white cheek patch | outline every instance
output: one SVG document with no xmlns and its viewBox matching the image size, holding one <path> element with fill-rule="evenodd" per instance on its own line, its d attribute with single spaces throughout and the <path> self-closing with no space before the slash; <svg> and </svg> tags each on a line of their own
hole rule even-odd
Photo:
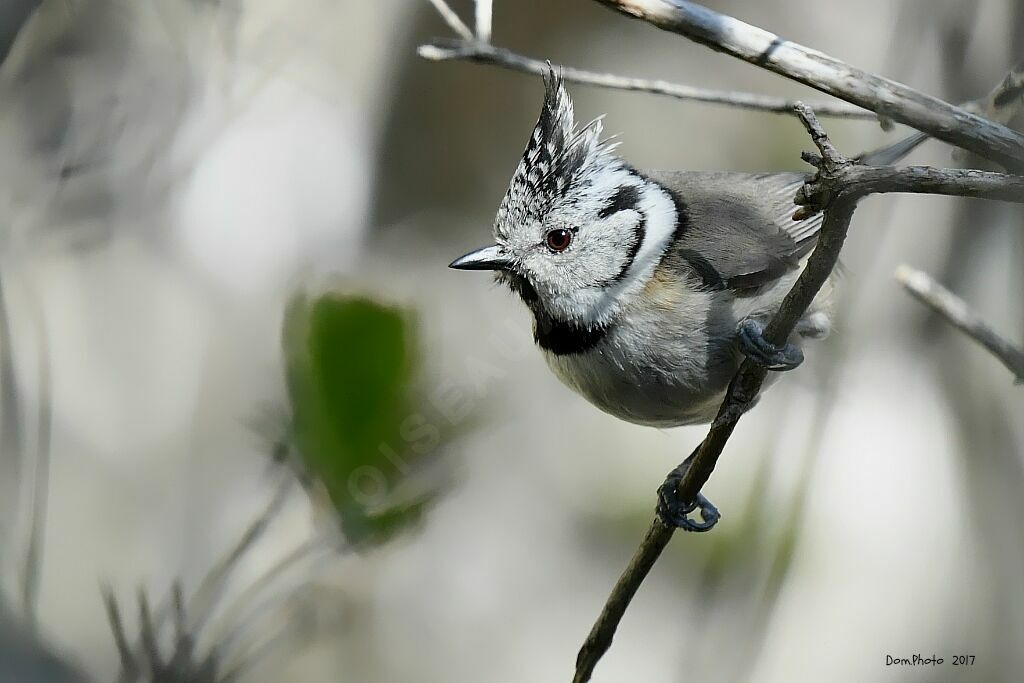
<svg viewBox="0 0 1024 683">
<path fill-rule="evenodd" d="M 637 281 L 646 282 L 674 237 L 679 219 L 676 203 L 667 190 L 649 181 L 644 181 L 640 194 L 638 208 L 646 220 L 644 238 L 623 281 L 626 288 Z"/>
<path fill-rule="evenodd" d="M 579 235 L 578 262 L 585 265 L 584 280 L 579 286 L 604 287 L 615 285 L 628 271 L 628 267 L 643 241 L 643 230 L 644 216 L 637 210 L 630 209 L 618 212 L 581 230 Z"/>
<path fill-rule="evenodd" d="M 617 313 L 621 300 L 640 291 L 652 275 L 662 256 L 674 238 L 678 220 L 676 204 L 671 195 L 661 187 L 630 173 L 629 180 L 635 180 L 639 195 L 635 210 L 624 210 L 610 216 L 602 224 L 612 226 L 614 218 L 620 216 L 619 231 L 613 241 L 605 236 L 607 243 L 615 248 L 617 269 L 609 271 L 606 281 L 581 291 L 577 300 L 574 313 L 583 321 L 594 324 L 605 323 Z M 640 244 L 630 241 L 631 228 L 636 225 L 637 213 L 643 224 Z M 632 252 L 632 262 L 627 262 Z"/>
</svg>

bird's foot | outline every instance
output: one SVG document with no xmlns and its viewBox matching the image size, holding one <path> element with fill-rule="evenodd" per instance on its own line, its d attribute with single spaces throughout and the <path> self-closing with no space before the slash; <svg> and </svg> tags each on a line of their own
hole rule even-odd
<svg viewBox="0 0 1024 683">
<path fill-rule="evenodd" d="M 706 532 L 716 525 L 721 516 L 717 508 L 702 494 L 698 493 L 695 499 L 689 502 L 681 501 L 677 494 L 678 485 L 683 479 L 696 452 L 689 457 L 679 466 L 669 473 L 664 482 L 658 489 L 658 500 L 656 512 L 662 522 L 671 527 L 675 527 L 692 532 Z M 702 522 L 691 519 L 689 515 L 699 509 Z"/>
<path fill-rule="evenodd" d="M 790 343 L 778 346 L 767 341 L 764 337 L 764 325 L 757 320 L 748 318 L 742 321 L 738 327 L 738 336 L 740 349 L 748 358 L 770 370 L 779 371 L 793 370 L 803 362 L 803 353 L 797 345 Z"/>
</svg>

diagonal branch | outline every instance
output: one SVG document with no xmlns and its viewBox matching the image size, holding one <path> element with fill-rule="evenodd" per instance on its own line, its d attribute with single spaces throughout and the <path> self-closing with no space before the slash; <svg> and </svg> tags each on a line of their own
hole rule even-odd
<svg viewBox="0 0 1024 683">
<path fill-rule="evenodd" d="M 772 343 L 784 343 L 836 264 L 857 200 L 845 197 L 826 208 L 824 224 L 817 244 L 804 270 L 765 331 L 765 337 Z M 589 681 L 596 664 L 610 646 L 617 626 L 636 592 L 674 533 L 674 528 L 667 526 L 656 516 L 635 555 L 615 586 L 607 602 L 578 655 L 574 683 L 585 683 Z M 747 358 L 730 384 L 725 398 L 709 433 L 697 450 L 693 461 L 677 490 L 677 495 L 683 500 L 693 500 L 710 476 L 725 445 L 741 415 L 749 408 L 760 389 L 767 371 Z M 798 104 L 797 112 L 827 163 L 820 163 L 817 178 L 824 183 L 830 167 L 840 168 L 852 163 L 836 153 L 810 109 Z"/>
<path fill-rule="evenodd" d="M 474 39 L 473 33 L 465 23 L 461 20 L 456 12 L 449 7 L 445 0 L 429 0 L 440 16 L 451 29 L 458 35 L 464 39 L 470 41 Z"/>
<path fill-rule="evenodd" d="M 602 4 L 709 47 L 870 110 L 885 118 L 909 125 L 936 138 L 971 151 L 1011 169 L 1024 169 L 1024 136 L 1002 125 L 897 82 L 860 70 L 826 54 L 784 39 L 767 31 L 685 0 L 597 0 Z"/>
<path fill-rule="evenodd" d="M 743 109 L 765 112 L 792 115 L 796 100 L 773 96 L 736 91 L 727 91 L 708 89 L 660 80 L 626 77 L 608 73 L 590 71 L 569 66 L 557 66 L 564 81 L 615 89 L 651 93 L 685 100 L 732 106 Z M 507 49 L 471 40 L 447 39 L 435 39 L 417 49 L 419 56 L 431 61 L 462 61 L 495 66 L 511 70 L 540 75 L 548 73 L 548 62 L 528 57 Z M 808 103 L 817 115 L 844 118 L 876 119 L 877 115 L 865 109 L 839 101 Z"/>
<path fill-rule="evenodd" d="M 493 5 L 492 0 L 475 0 L 475 24 L 477 40 L 483 43 L 489 43 L 491 39 L 492 27 L 492 19 Z"/>
<path fill-rule="evenodd" d="M 817 174 L 802 187 L 795 200 L 805 215 L 824 209 L 825 217 L 817 244 L 800 276 L 765 330 L 766 340 L 777 345 L 784 344 L 835 267 L 858 201 L 869 194 L 892 191 L 949 194 L 1024 202 L 1024 178 L 1002 174 L 954 169 L 864 167 L 842 156 L 831 144 L 812 111 L 804 105 L 797 105 L 797 113 L 819 150 L 820 156 L 806 153 L 803 158 L 817 168 Z M 578 655 L 574 683 L 586 683 L 600 659 L 610 646 L 616 629 L 635 594 L 675 532 L 656 516 L 635 554 L 615 586 Z M 744 361 L 730 384 L 725 398 L 708 434 L 698 448 L 691 464 L 677 490 L 680 500 L 693 501 L 711 475 L 723 450 L 741 415 L 749 409 L 761 388 L 767 371 L 748 359 Z"/>
<path fill-rule="evenodd" d="M 901 265 L 894 276 L 907 291 L 924 304 L 944 317 L 949 323 L 985 348 L 1013 373 L 1018 384 L 1024 384 L 1024 350 L 1005 339 L 970 309 L 966 302 L 945 288 L 926 273 L 915 269 L 907 265 Z"/>
</svg>

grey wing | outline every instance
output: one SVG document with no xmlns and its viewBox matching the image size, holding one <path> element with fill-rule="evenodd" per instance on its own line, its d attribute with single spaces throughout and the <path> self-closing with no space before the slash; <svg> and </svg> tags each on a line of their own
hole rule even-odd
<svg viewBox="0 0 1024 683">
<path fill-rule="evenodd" d="M 812 250 L 822 223 L 821 214 L 797 222 L 791 217 L 798 207 L 792 202 L 796 192 L 807 176 L 799 173 L 654 172 L 646 175 L 674 193 L 686 219 L 666 256 L 696 274 L 706 288 L 741 290 L 756 288 L 774 281 L 799 266 L 800 259 Z"/>
</svg>

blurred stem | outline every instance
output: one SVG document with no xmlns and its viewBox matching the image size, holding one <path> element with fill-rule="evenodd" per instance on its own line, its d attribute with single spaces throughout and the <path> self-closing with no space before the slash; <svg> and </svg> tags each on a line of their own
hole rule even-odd
<svg viewBox="0 0 1024 683">
<path fill-rule="evenodd" d="M 476 35 L 477 39 L 483 43 L 489 43 L 491 39 L 492 27 L 492 17 L 493 7 L 492 0 L 475 0 L 475 21 Z"/>
<path fill-rule="evenodd" d="M 273 608 L 291 596 L 285 591 L 282 595 L 269 597 L 261 602 L 257 601 L 261 594 L 277 579 L 287 571 L 305 560 L 316 560 L 315 550 L 329 550 L 326 535 L 319 534 L 304 542 L 280 559 L 250 584 L 224 612 L 217 625 L 213 627 L 213 639 L 224 652 L 230 651 L 233 644 L 239 642 L 244 634 L 258 623 L 260 616 L 271 612 Z M 231 625 L 236 625 L 229 631 Z"/>
<path fill-rule="evenodd" d="M 36 326 L 38 363 L 37 374 L 37 387 L 38 393 L 36 454 L 30 505 L 30 528 L 24 568 L 23 597 L 26 618 L 32 628 L 36 628 L 39 586 L 41 578 L 47 519 L 50 470 L 52 451 L 52 385 L 50 343 L 43 310 L 40 302 L 30 284 L 26 288 L 26 299 L 29 303 L 33 320 Z"/>
<path fill-rule="evenodd" d="M 14 359 L 13 338 L 8 308 L 4 275 L 0 272 L 0 443 L 3 466 L 6 470 L 0 478 L 4 483 L 3 494 L 0 498 L 8 509 L 0 518 L 0 547 L 10 547 L 9 531 L 17 514 L 19 497 L 19 487 L 24 449 L 24 438 Z"/>
<path fill-rule="evenodd" d="M 273 495 L 265 508 L 245 530 L 237 543 L 205 576 L 189 602 L 187 611 L 194 625 L 202 624 L 214 610 L 224 592 L 228 579 L 243 558 L 262 536 L 286 501 L 295 479 L 290 471 L 284 469 L 284 474 Z"/>
<path fill-rule="evenodd" d="M 461 37 L 466 40 L 473 40 L 473 33 L 465 23 L 461 20 L 456 12 L 443 0 L 429 0 L 439 15 L 452 30 Z"/>
</svg>

